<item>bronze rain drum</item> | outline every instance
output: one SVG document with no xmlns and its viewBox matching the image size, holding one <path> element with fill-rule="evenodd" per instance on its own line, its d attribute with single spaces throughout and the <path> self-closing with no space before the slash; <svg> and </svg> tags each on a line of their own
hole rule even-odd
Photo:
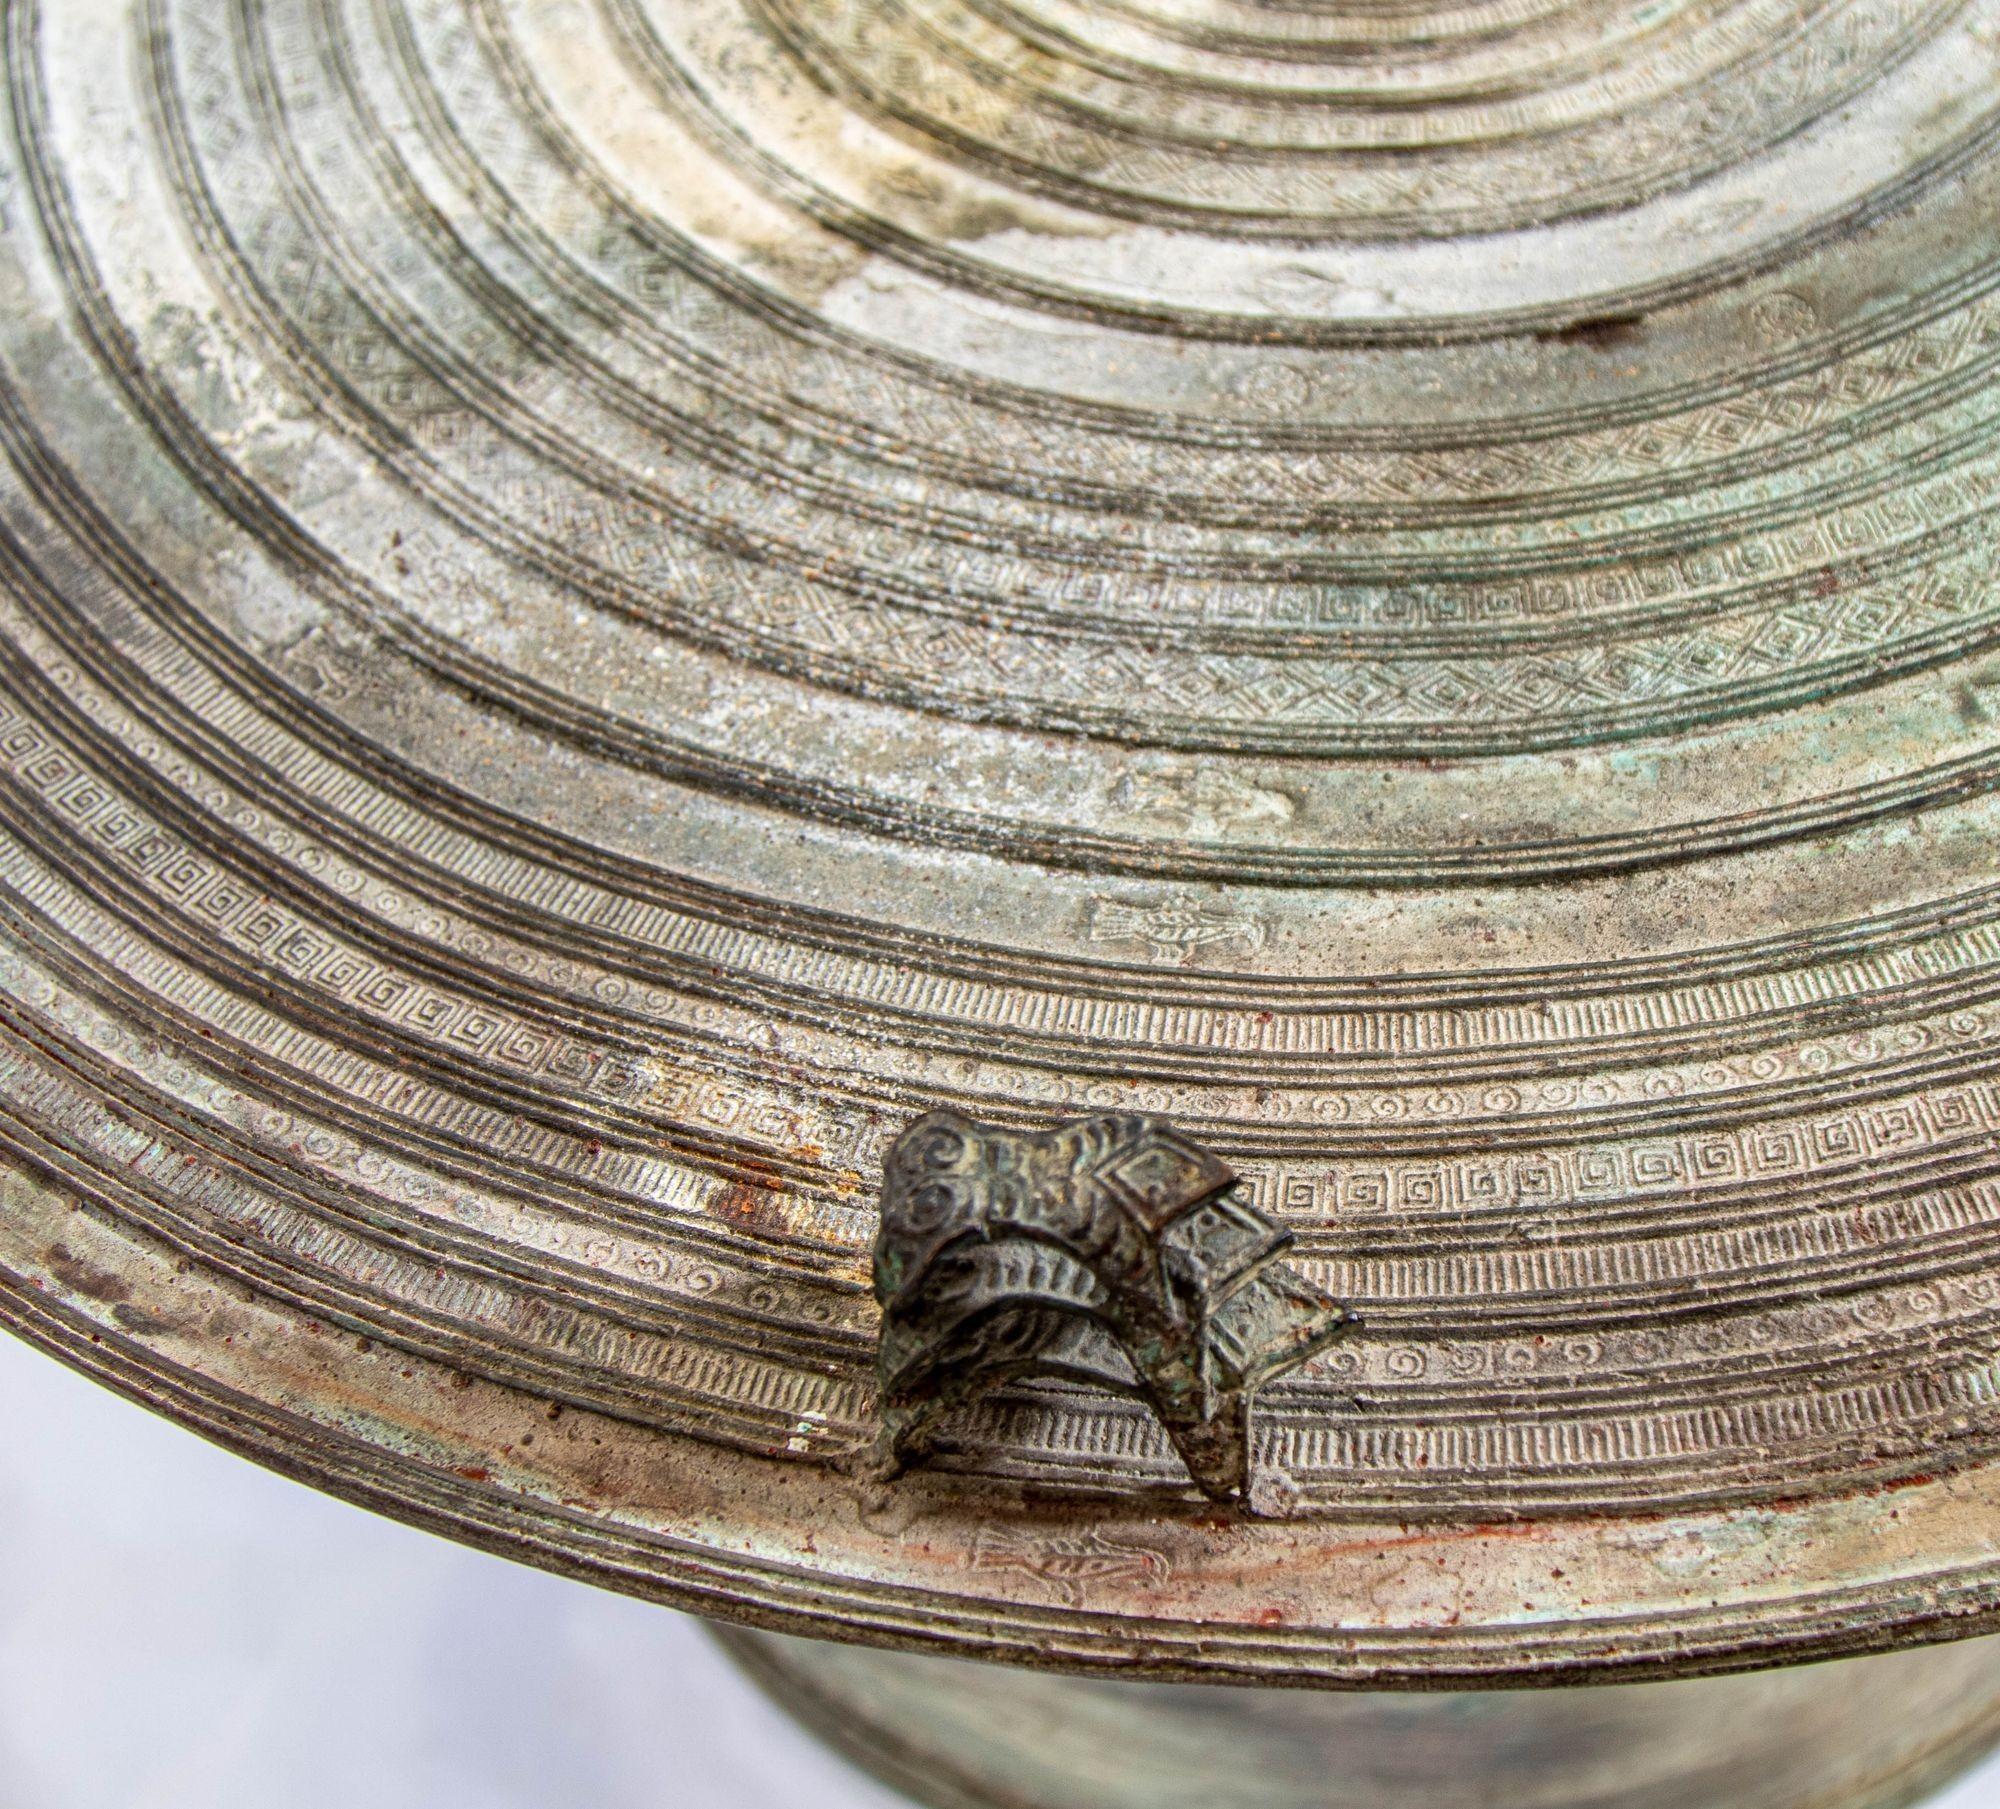
<svg viewBox="0 0 2000 1809">
<path fill-rule="evenodd" d="M 730 1623 L 732 1648 L 800 1714 L 930 1803 L 968 1809 L 1814 1809 L 1911 1801 L 2000 1729 L 2000 1552 L 2000 0 L 6 0 L 0 203 L 0 1321 L 148 1407 L 299 1479 L 460 1540 Z"/>
</svg>

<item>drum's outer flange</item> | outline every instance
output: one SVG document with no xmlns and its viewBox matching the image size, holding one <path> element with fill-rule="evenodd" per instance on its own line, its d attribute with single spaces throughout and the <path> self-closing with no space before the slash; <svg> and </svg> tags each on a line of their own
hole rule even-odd
<svg viewBox="0 0 2000 1809">
<path fill-rule="evenodd" d="M 2000 1566 L 1988 1544 L 1990 1473 L 1888 1483 L 1880 1494 L 1708 1515 L 1444 1528 L 1276 1524 L 1195 1505 L 1134 1516 L 1102 1503 L 1052 1506 L 919 1475 L 887 1489 L 685 1442 L 535 1399 L 247 1296 L 114 1232 L 47 1183 L 16 1174 L 7 1179 L 3 1314 L 7 1328 L 130 1398 L 277 1472 L 417 1526 L 560 1573 L 707 1616 L 782 1631 L 1070 1672 L 1278 1687 L 1495 1688 L 1722 1673 L 1964 1637 L 2000 1629 Z"/>
</svg>

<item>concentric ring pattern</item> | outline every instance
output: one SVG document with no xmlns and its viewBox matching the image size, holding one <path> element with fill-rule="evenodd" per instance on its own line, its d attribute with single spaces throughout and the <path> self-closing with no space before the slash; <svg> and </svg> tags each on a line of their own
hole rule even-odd
<svg viewBox="0 0 2000 1809">
<path fill-rule="evenodd" d="M 1987 1625 L 2000 1593 L 1986 1471 L 2000 1451 L 2000 0 L 8 0 L 0 240 L 0 1133 L 15 1170 L 0 1218 L 0 1315 L 126 1389 L 318 1482 L 540 1560 L 720 1611 L 1074 1663 L 1406 1681 L 1549 1664 L 1695 1668 Z M 941 1473 L 879 1491 L 840 1468 L 868 1435 L 873 1196 L 887 1139 L 934 1106 L 1022 1124 L 1104 1108 L 1164 1112 L 1229 1158 L 1361 1329 L 1260 1399 L 1260 1518 L 1218 1526 L 1142 1411 L 1081 1390 L 1025 1390 L 962 1422 Z"/>
</svg>

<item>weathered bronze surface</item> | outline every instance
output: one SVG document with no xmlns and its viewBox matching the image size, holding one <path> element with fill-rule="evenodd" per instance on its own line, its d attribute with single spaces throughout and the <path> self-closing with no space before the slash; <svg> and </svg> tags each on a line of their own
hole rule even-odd
<svg viewBox="0 0 2000 1809">
<path fill-rule="evenodd" d="M 850 1757 L 935 1809 L 1790 1809 L 1902 1809 L 1962 1770 L 2000 1737 L 2000 1654 L 1989 1639 L 1723 1678 L 1560 1690 L 1469 1692 L 1283 1692 L 1086 1680 L 727 1628 L 718 1635 L 737 1661 L 794 1715 Z"/>
<path fill-rule="evenodd" d="M 1124 1677 L 1408 1687 L 1657 1678 L 1925 1642 L 2000 1624 L 2000 0 L 60 0 L 6 0 L 0 264 L 0 1320 L 144 1401 L 316 1484 L 541 1564 L 760 1626 Z M 1163 1118 L 1233 1170 L 1300 1277 L 1359 1323 L 1257 1392 L 1250 1510 L 1204 1497 L 1147 1403 L 1077 1379 L 1021 1378 L 940 1415 L 927 1462 L 886 1483 L 864 1472 L 879 1421 L 871 1257 L 888 1146 L 933 1111 L 1021 1134 L 1104 1114 Z"/>
<path fill-rule="evenodd" d="M 1045 1134 L 1008 1133 L 941 1111 L 909 1127 L 888 1151 L 873 1269 L 882 1320 L 877 1365 L 883 1471 L 891 1476 L 928 1449 L 937 1420 L 999 1382 L 1035 1376 L 1062 1377 L 1141 1396 L 1160 1420 L 1198 1487 L 1219 1500 L 1250 1498 L 1250 1405 L 1255 1387 L 1330 1344 L 1348 1318 L 1343 1309 L 1278 1263 L 1292 1238 L 1235 1195 L 1236 1173 L 1160 1121 L 1126 1113 L 1078 1121 Z"/>
</svg>

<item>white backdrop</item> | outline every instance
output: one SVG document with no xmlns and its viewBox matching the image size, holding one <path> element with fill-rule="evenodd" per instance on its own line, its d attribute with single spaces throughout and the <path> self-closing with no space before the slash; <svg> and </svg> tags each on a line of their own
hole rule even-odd
<svg viewBox="0 0 2000 1809">
<path fill-rule="evenodd" d="M 756 1695 L 685 1618 L 478 1554 L 314 1494 L 207 1445 L 0 1337 L 0 1809 L 898 1809 L 901 1801 L 845 1768 Z M 2000 1765 L 1988 1765 L 1933 1809 L 2000 1809 Z"/>
</svg>

